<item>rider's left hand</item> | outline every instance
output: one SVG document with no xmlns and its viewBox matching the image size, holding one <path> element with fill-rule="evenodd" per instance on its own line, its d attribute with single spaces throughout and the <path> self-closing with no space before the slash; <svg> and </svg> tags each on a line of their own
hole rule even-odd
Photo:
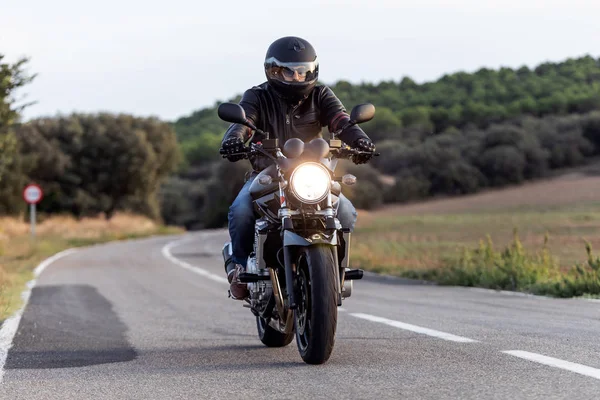
<svg viewBox="0 0 600 400">
<path fill-rule="evenodd" d="M 360 138 L 351 146 L 357 150 L 363 151 L 368 153 L 365 154 L 355 155 L 352 156 L 352 161 L 356 164 L 360 164 L 367 163 L 371 159 L 376 148 L 374 144 L 371 140 L 364 138 Z"/>
</svg>

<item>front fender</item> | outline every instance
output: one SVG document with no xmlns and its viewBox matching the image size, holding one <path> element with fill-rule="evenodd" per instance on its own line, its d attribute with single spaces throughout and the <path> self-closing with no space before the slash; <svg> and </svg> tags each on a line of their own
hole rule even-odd
<svg viewBox="0 0 600 400">
<path fill-rule="evenodd" d="M 333 246 L 337 246 L 338 244 L 337 231 L 330 235 L 319 233 L 313 234 L 308 237 L 301 236 L 294 232 L 286 230 L 284 232 L 283 243 L 284 247 L 295 246 L 301 246 L 305 247 L 320 244 L 327 244 Z"/>
</svg>

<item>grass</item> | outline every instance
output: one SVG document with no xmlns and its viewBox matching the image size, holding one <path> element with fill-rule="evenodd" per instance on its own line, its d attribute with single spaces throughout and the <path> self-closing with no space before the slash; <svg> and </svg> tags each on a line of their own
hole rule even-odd
<svg viewBox="0 0 600 400">
<path fill-rule="evenodd" d="M 600 206 L 594 193 L 600 194 L 600 179 L 585 178 L 585 185 L 581 182 L 570 183 L 571 187 L 579 185 L 580 189 L 560 193 L 554 202 L 547 195 L 537 203 L 535 185 L 551 193 L 553 182 L 531 185 L 462 198 L 468 208 L 462 206 L 459 198 L 402 206 L 394 206 L 373 213 L 361 212 L 353 240 L 351 263 L 355 267 L 398 276 L 428 279 L 447 284 L 498 288 L 559 296 L 600 295 L 600 276 L 596 268 L 600 263 L 595 257 L 592 249 L 600 249 Z M 555 190 L 565 189 L 565 180 L 557 180 Z"/>
<path fill-rule="evenodd" d="M 146 237 L 152 235 L 182 233 L 181 229 L 173 227 L 164 227 L 144 217 L 125 214 L 118 214 L 108 221 L 103 218 L 85 218 L 79 221 L 71 217 L 62 216 L 45 219 L 37 226 L 35 239 L 31 238 L 28 224 L 15 218 L 0 218 L 0 322 L 21 306 L 22 302 L 20 296 L 26 284 L 33 276 L 33 269 L 44 259 L 64 249 L 83 246 L 111 241 Z"/>
</svg>

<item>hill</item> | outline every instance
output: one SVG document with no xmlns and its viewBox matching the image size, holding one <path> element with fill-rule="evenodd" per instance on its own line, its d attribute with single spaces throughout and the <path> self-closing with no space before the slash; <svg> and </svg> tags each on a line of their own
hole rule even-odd
<svg viewBox="0 0 600 400">
<path fill-rule="evenodd" d="M 389 213 L 401 215 L 439 214 L 458 213 L 487 213 L 502 210 L 535 210 L 539 211 L 550 210 L 562 207 L 577 207 L 581 206 L 600 205 L 600 174 L 594 173 L 587 173 L 584 168 L 582 172 L 570 172 L 548 179 L 542 179 L 520 185 L 497 189 L 491 189 L 478 193 L 463 196 L 419 201 L 407 204 L 389 205 L 374 211 L 369 215 L 385 215 Z"/>
<path fill-rule="evenodd" d="M 518 69 L 503 68 L 494 70 L 484 68 L 472 74 L 461 72 L 445 75 L 436 81 L 418 84 L 407 76 L 397 82 L 391 81 L 353 85 L 345 81 L 339 81 L 330 86 L 347 108 L 365 102 L 370 102 L 377 106 L 376 119 L 365 128 L 374 140 L 396 139 L 398 134 L 411 128 L 429 133 L 440 133 L 452 127 L 459 128 L 474 126 L 481 128 L 523 116 L 539 117 L 553 115 L 581 114 L 600 109 L 600 59 L 587 56 L 576 59 L 570 59 L 557 63 L 543 63 L 533 69 L 522 67 Z M 207 152 L 195 153 L 200 145 L 208 150 L 214 140 L 207 140 L 210 136 L 221 137 L 228 124 L 221 121 L 216 114 L 217 102 L 214 107 L 202 109 L 175 121 L 174 126 L 190 163 L 200 163 L 212 157 Z M 228 100 L 240 100 L 238 96 Z"/>
<path fill-rule="evenodd" d="M 348 109 L 359 103 L 370 102 L 377 107 L 376 118 L 363 127 L 376 143 L 381 154 L 370 167 L 353 168 L 362 182 L 350 196 L 359 208 L 372 208 L 384 203 L 406 202 L 439 195 L 463 195 L 494 187 L 520 183 L 546 177 L 554 171 L 585 164 L 600 153 L 600 59 L 587 56 L 556 63 L 544 63 L 533 69 L 523 67 L 518 69 L 502 68 L 498 70 L 482 69 L 472 74 L 461 72 L 445 75 L 436 81 L 419 84 L 406 77 L 397 82 L 392 81 L 354 85 L 342 80 L 330 86 Z M 187 220 L 209 197 L 205 196 L 207 184 L 222 169 L 235 169 L 242 173 L 244 165 L 224 166 L 218 154 L 221 138 L 228 125 L 217 117 L 217 105 L 199 110 L 172 123 L 187 162 L 178 176 L 167 185 L 168 207 L 163 213 L 172 223 Z M 191 226 L 218 226 L 224 222 L 225 209 L 215 214 L 204 208 L 203 215 L 210 215 L 210 223 L 199 219 L 186 225 Z M 193 182 L 192 195 L 177 195 L 187 179 Z M 233 200 L 234 193 L 223 193 L 221 198 L 225 204 Z M 233 192 L 242 184 L 237 180 L 227 189 Z M 175 210 L 188 210 L 185 218 L 176 215 Z M 373 186 L 379 186 L 380 190 L 373 191 Z M 219 189 L 214 181 L 212 188 Z M 229 100 L 237 101 L 239 96 Z"/>
</svg>

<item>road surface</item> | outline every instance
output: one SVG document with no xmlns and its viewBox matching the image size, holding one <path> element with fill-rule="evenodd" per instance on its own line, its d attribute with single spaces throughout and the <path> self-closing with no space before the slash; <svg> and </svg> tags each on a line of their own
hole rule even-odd
<svg viewBox="0 0 600 400">
<path fill-rule="evenodd" d="M 600 399 L 600 302 L 552 299 L 472 289 L 412 284 L 399 280 L 370 276 L 355 283 L 353 296 L 345 302 L 339 314 L 336 346 L 329 362 L 321 366 L 304 365 L 294 343 L 283 349 L 264 348 L 257 338 L 254 318 L 242 303 L 228 299 L 220 251 L 227 237 L 226 231 L 208 231 L 177 237 L 164 237 L 95 246 L 79 250 L 55 261 L 39 275 L 1 371 L 0 399 L 226 399 L 275 398 L 354 399 L 404 398 L 419 399 Z"/>
</svg>

